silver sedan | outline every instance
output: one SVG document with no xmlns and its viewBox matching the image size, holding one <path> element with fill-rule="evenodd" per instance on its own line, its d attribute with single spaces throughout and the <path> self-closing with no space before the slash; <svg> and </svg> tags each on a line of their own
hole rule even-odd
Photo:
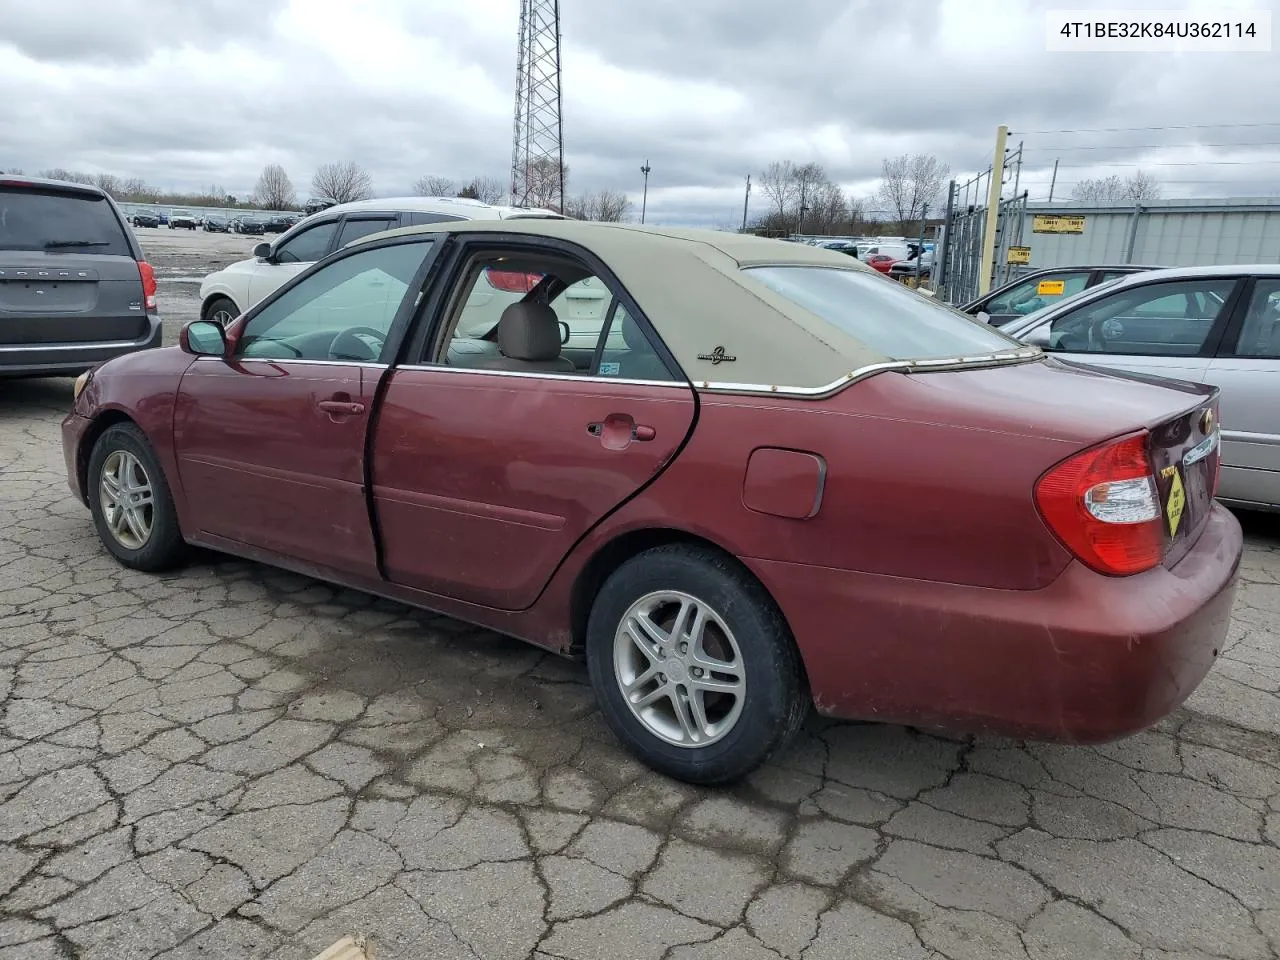
<svg viewBox="0 0 1280 960">
<path fill-rule="evenodd" d="M 1250 265 L 1175 268 L 1149 271 L 1111 280 L 1036 312 L 1001 325 L 1003 332 L 1066 359 L 1098 366 L 1212 384 L 1221 387 L 1222 470 L 1219 499 L 1246 508 L 1280 510 L 1280 265 Z"/>
</svg>

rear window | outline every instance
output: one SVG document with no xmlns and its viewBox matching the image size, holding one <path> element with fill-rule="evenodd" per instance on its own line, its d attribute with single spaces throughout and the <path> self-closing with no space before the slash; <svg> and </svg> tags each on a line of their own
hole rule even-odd
<svg viewBox="0 0 1280 960">
<path fill-rule="evenodd" d="M 1022 346 L 1018 342 L 984 324 L 889 279 L 860 270 L 802 266 L 748 267 L 744 272 L 782 296 L 838 328 L 874 350 L 896 360 L 936 359 L 987 354 Z"/>
<path fill-rule="evenodd" d="M 7 187 L 0 187 L 0 250 L 14 250 L 104 254 L 133 256 L 122 224 L 105 198 L 57 191 Z"/>
</svg>

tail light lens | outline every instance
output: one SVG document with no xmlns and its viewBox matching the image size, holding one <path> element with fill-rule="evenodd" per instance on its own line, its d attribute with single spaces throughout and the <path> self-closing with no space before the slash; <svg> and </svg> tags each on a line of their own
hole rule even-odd
<svg viewBox="0 0 1280 960">
<path fill-rule="evenodd" d="M 488 268 L 485 272 L 486 279 L 490 286 L 498 290 L 509 293 L 528 293 L 544 278 L 542 274 Z"/>
<path fill-rule="evenodd" d="M 138 265 L 143 287 L 146 311 L 154 311 L 157 307 L 156 301 L 157 283 L 153 267 L 146 261 L 139 261 Z"/>
<path fill-rule="evenodd" d="M 1052 531 L 1082 563 L 1101 573 L 1116 576 L 1133 575 L 1161 564 L 1165 548 L 1162 515 L 1154 473 L 1147 451 L 1148 434 L 1143 432 L 1082 451 L 1049 470 L 1035 485 L 1036 505 Z"/>
</svg>

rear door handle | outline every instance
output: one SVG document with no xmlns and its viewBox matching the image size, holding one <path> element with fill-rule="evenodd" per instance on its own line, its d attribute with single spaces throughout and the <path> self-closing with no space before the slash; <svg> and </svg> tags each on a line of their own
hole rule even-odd
<svg viewBox="0 0 1280 960">
<path fill-rule="evenodd" d="M 365 409 L 364 404 L 357 402 L 330 400 L 322 400 L 317 403 L 318 408 L 328 413 L 338 415 L 357 415 L 363 413 Z"/>
<path fill-rule="evenodd" d="M 656 436 L 656 431 L 654 427 L 649 425 L 638 424 L 633 427 L 633 440 L 643 442 L 652 441 Z"/>
</svg>

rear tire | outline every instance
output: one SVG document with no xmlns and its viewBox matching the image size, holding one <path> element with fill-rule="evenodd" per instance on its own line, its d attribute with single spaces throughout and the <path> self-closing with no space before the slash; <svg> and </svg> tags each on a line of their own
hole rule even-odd
<svg viewBox="0 0 1280 960">
<path fill-rule="evenodd" d="M 204 319 L 219 323 L 225 330 L 239 315 L 239 311 L 233 301 L 225 297 L 217 297 L 209 303 L 205 310 Z"/>
<path fill-rule="evenodd" d="M 188 549 L 182 537 L 172 496 L 159 461 L 142 431 L 133 423 L 118 423 L 108 428 L 97 440 L 90 456 L 87 474 L 87 493 L 96 529 L 104 547 L 122 564 L 133 569 L 152 572 L 170 569 L 182 561 Z"/>
<path fill-rule="evenodd" d="M 763 587 L 733 560 L 711 549 L 686 545 L 669 545 L 648 550 L 628 560 L 608 578 L 595 598 L 587 623 L 586 652 L 591 681 L 607 724 L 640 760 L 663 774 L 695 784 L 726 784 L 743 778 L 792 740 L 808 714 L 811 704 L 798 652 L 782 615 Z"/>
</svg>

